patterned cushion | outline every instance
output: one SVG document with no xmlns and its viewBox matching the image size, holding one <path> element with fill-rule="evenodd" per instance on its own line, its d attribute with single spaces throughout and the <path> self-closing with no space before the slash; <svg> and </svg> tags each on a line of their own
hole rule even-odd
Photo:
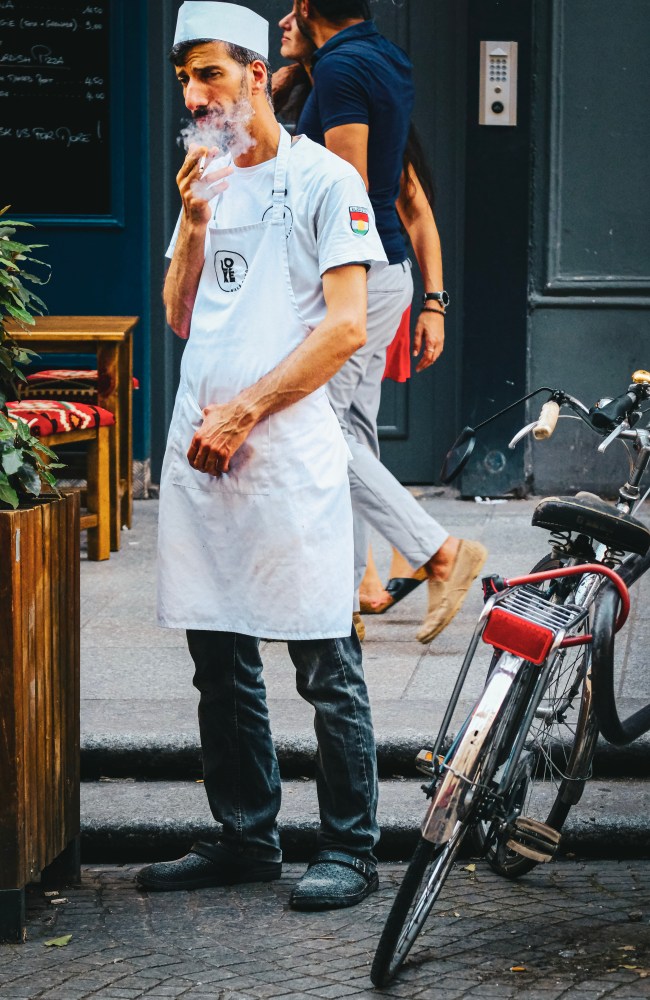
<svg viewBox="0 0 650 1000">
<path fill-rule="evenodd" d="M 40 400 L 29 399 L 20 401 L 7 402 L 8 418 L 14 422 L 19 418 L 26 422 L 35 436 L 46 437 L 53 434 L 75 431 L 100 426 L 109 426 L 115 423 L 113 414 L 107 410 L 95 405 L 57 400 Z"/>
<path fill-rule="evenodd" d="M 98 371 L 90 369 L 50 369 L 27 375 L 27 381 L 40 388 L 49 388 L 62 381 L 68 383 L 70 388 L 77 388 L 82 390 L 95 387 L 98 377 Z M 133 375 L 132 380 L 132 386 L 135 390 L 139 389 L 139 380 Z"/>
</svg>

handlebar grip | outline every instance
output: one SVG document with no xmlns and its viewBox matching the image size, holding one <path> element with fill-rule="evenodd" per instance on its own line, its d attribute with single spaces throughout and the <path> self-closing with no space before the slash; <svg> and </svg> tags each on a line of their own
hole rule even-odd
<svg viewBox="0 0 650 1000">
<path fill-rule="evenodd" d="M 612 400 L 599 408 L 593 408 L 590 412 L 591 421 L 594 427 L 601 430 L 611 429 L 621 422 L 624 418 L 629 417 L 637 404 L 637 396 L 633 391 L 630 391 Z"/>
<path fill-rule="evenodd" d="M 553 400 L 549 400 L 543 405 L 537 422 L 533 430 L 533 435 L 536 440 L 544 440 L 550 437 L 554 432 L 559 415 L 560 407 L 558 403 Z"/>
</svg>

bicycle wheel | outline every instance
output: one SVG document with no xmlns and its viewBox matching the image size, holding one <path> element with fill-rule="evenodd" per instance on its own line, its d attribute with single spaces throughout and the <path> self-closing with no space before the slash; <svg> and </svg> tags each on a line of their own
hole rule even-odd
<svg viewBox="0 0 650 1000">
<path fill-rule="evenodd" d="M 465 836 L 474 825 L 477 813 L 481 808 L 502 751 L 502 742 L 511 728 L 503 723 L 515 712 L 519 718 L 521 689 L 515 677 L 521 661 L 514 659 L 509 668 L 499 672 L 487 683 L 481 696 L 462 726 L 456 743 L 446 758 L 444 773 L 438 780 L 423 826 L 431 829 L 430 822 L 440 839 L 433 843 L 421 837 L 393 903 L 377 947 L 371 971 L 371 979 L 375 986 L 383 986 L 391 980 L 402 965 L 421 930 L 444 884 Z"/>
<path fill-rule="evenodd" d="M 561 648 L 553 655 L 547 686 L 529 725 L 507 806 L 508 812 L 516 811 L 523 816 L 540 822 L 560 832 L 573 804 L 578 802 L 588 776 L 598 733 L 591 700 L 591 687 L 588 678 L 590 659 L 590 645 Z M 492 868 L 505 877 L 516 878 L 533 869 L 539 862 L 505 846 L 510 832 L 496 834 L 490 831 L 490 823 L 482 820 L 477 826 L 475 838 Z M 546 582 L 541 586 L 559 603 L 569 603 L 573 600 L 578 578 Z M 567 563 L 548 557 L 539 562 L 530 572 L 540 572 L 556 568 Z M 588 631 L 588 625 L 584 621 L 577 631 Z M 515 736 L 512 732 L 509 743 L 514 744 Z"/>
<path fill-rule="evenodd" d="M 406 958 L 414 942 L 421 931 L 450 871 L 468 827 L 459 822 L 449 841 L 441 846 L 434 845 L 420 837 L 387 919 L 377 947 L 370 973 L 371 982 L 378 987 L 384 986 L 392 980 Z"/>
</svg>

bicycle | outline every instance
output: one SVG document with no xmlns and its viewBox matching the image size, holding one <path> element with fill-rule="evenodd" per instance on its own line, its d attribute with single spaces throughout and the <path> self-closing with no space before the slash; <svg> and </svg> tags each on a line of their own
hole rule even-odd
<svg viewBox="0 0 650 1000">
<path fill-rule="evenodd" d="M 371 979 L 375 986 L 385 986 L 398 973 L 429 916 L 464 841 L 471 834 L 475 846 L 498 874 L 514 879 L 556 856 L 563 826 L 571 808 L 578 803 L 589 775 L 599 731 L 610 744 L 625 745 L 650 729 L 650 704 L 621 721 L 614 692 L 614 638 L 630 611 L 628 588 L 650 567 L 650 530 L 633 516 L 650 492 L 641 495 L 640 483 L 650 461 L 650 428 L 635 427 L 642 415 L 641 405 L 650 398 L 650 372 L 637 371 L 627 392 L 616 398 L 599 400 L 591 409 L 563 390 L 541 387 L 473 428 L 465 427 L 447 455 L 440 477 L 445 485 L 453 481 L 470 458 L 479 428 L 542 391 L 550 394 L 538 418 L 520 429 L 509 444 L 512 449 L 528 432 L 540 441 L 552 435 L 562 407 L 568 407 L 594 431 L 605 436 L 598 449 L 602 453 L 616 438 L 630 444 L 634 452 L 629 479 L 621 488 L 613 505 L 590 493 L 545 498 L 536 505 L 531 523 L 551 532 L 552 551 L 526 575 L 509 579 L 494 576 L 483 578 L 485 602 L 432 749 L 420 751 L 415 764 L 430 780 L 422 786 L 428 800 L 419 840 L 386 920 L 372 964 Z M 448 733 L 467 675 L 479 648 L 489 657 L 484 690 L 452 740 Z"/>
</svg>

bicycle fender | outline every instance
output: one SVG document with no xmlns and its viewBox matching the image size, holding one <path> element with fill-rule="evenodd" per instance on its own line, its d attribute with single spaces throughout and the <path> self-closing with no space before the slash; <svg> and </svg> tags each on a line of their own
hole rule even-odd
<svg viewBox="0 0 650 1000">
<path fill-rule="evenodd" d="M 434 844 L 443 844 L 450 838 L 458 820 L 463 818 L 464 805 L 469 806 L 486 743 L 513 684 L 523 660 L 505 652 L 500 658 L 497 669 L 491 675 L 484 690 L 471 715 L 460 743 L 450 760 L 446 762 L 448 769 L 429 806 L 421 828 L 422 838 Z"/>
<path fill-rule="evenodd" d="M 650 729 L 650 705 L 647 705 L 622 721 L 617 710 L 614 677 L 614 656 L 615 634 L 614 624 L 618 607 L 618 595 L 615 589 L 608 586 L 602 592 L 595 604 L 592 629 L 592 671 L 594 707 L 601 735 L 610 743 L 619 746 L 626 745 Z"/>
</svg>

